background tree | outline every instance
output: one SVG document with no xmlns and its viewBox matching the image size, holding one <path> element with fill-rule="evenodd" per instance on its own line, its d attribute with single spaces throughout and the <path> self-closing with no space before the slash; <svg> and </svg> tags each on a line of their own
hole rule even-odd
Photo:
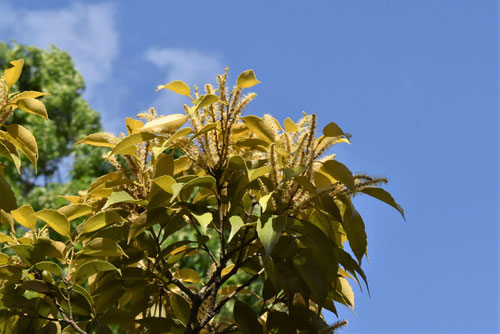
<svg viewBox="0 0 500 334">
<path fill-rule="evenodd" d="M 0 325 L 4 332 L 58 332 L 63 328 L 80 333 L 110 333 L 113 326 L 121 333 L 201 333 L 228 332 L 257 333 L 331 333 L 344 323 L 327 324 L 322 315 L 324 309 L 336 313 L 337 304 L 354 307 L 354 295 L 349 283 L 367 283 L 361 265 L 367 249 L 365 226 L 351 199 L 356 194 L 365 193 L 391 205 L 403 214 L 402 210 L 389 193 L 379 187 L 386 179 L 351 173 L 328 149 L 350 139 L 336 123 L 329 123 L 318 138 L 316 115 L 306 115 L 296 123 L 288 118 L 282 124 L 271 116 L 243 116 L 244 109 L 256 97 L 254 93 L 243 94 L 245 89 L 259 83 L 252 70 L 240 74 L 233 90 L 226 87 L 227 72 L 218 77 L 218 88 L 206 85 L 204 95 L 177 80 L 161 87 L 189 97 L 193 103 L 185 108 L 186 113 L 158 117 L 154 110 L 126 120 L 127 135 L 118 138 L 105 132 L 88 135 L 79 143 L 110 148 L 105 158 L 116 170 L 95 180 L 87 190 L 65 198 L 72 203 L 57 210 L 44 209 L 37 212 L 29 205 L 18 207 L 0 197 L 2 220 L 14 226 L 14 221 L 29 230 L 22 238 L 0 234 L 5 250 L 0 271 L 2 279 Z M 5 140 L 24 152 L 27 145 L 15 140 L 12 126 L 6 125 L 7 132 L 0 132 Z M 208 270 L 198 267 L 189 257 L 206 257 L 211 264 Z M 185 155 L 175 157 L 173 149 L 181 149 Z M 76 227 L 70 223 L 83 217 L 84 221 Z M 8 99 L 7 108 L 18 102 Z"/>
<path fill-rule="evenodd" d="M 59 207 L 66 202 L 57 195 L 69 195 L 87 187 L 97 177 L 109 171 L 109 167 L 104 164 L 100 156 L 105 152 L 99 148 L 91 148 L 82 146 L 74 147 L 75 142 L 91 133 L 102 131 L 99 113 L 92 109 L 82 97 L 85 87 L 84 79 L 76 69 L 70 56 L 65 52 L 53 46 L 46 50 L 31 46 L 0 42 L 0 71 L 7 69 L 11 60 L 24 59 L 23 75 L 12 88 L 13 90 L 51 92 L 42 99 L 46 105 L 50 122 L 28 113 L 14 113 L 7 122 L 22 124 L 37 135 L 38 141 L 39 157 L 36 175 L 33 165 L 24 164 L 20 175 L 11 168 L 7 170 L 7 177 L 19 199 L 30 204 L 37 210 L 48 207 Z M 61 167 L 63 161 L 65 167 Z"/>
</svg>

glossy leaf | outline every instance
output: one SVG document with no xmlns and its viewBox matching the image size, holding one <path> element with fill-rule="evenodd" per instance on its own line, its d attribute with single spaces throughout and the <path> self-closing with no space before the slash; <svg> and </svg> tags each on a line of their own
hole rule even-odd
<svg viewBox="0 0 500 334">
<path fill-rule="evenodd" d="M 198 282 L 200 279 L 199 275 L 195 270 L 188 268 L 184 268 L 179 270 L 179 275 L 182 280 L 186 282 Z"/>
<path fill-rule="evenodd" d="M 258 81 L 253 70 L 249 69 L 241 73 L 240 74 L 237 79 L 237 83 L 238 87 L 243 88 L 248 88 L 260 83 L 259 79 Z"/>
<path fill-rule="evenodd" d="M 17 124 L 11 124 L 9 125 L 5 125 L 9 136 L 6 138 L 9 140 L 21 151 L 25 154 L 28 159 L 32 162 L 36 169 L 38 154 L 38 148 L 35 137 L 33 136 L 31 132 L 22 126 Z"/>
<path fill-rule="evenodd" d="M 30 229 L 34 229 L 36 225 L 37 219 L 35 215 L 35 213 L 32 207 L 28 205 L 24 205 L 15 210 L 11 211 L 12 217 L 21 225 Z"/>
<path fill-rule="evenodd" d="M 87 233 L 95 231 L 109 225 L 120 222 L 123 220 L 119 214 L 114 211 L 102 211 L 91 217 L 84 222 L 84 226 L 82 232 L 83 233 Z"/>
<path fill-rule="evenodd" d="M 139 133 L 134 133 L 118 142 L 112 150 L 111 152 L 114 154 L 128 154 L 130 155 L 136 153 L 136 145 L 152 139 L 156 138 L 156 135 L 148 132 L 137 132 Z"/>
<path fill-rule="evenodd" d="M 157 133 L 165 133 L 174 132 L 182 126 L 188 120 L 188 116 L 183 114 L 172 114 L 146 123 L 143 127 L 138 130 L 141 131 L 147 131 Z"/>
<path fill-rule="evenodd" d="M 113 134 L 105 133 L 96 133 L 87 136 L 81 140 L 76 143 L 77 144 L 88 144 L 93 146 L 108 147 L 114 147 L 119 140 L 119 139 L 112 135 Z"/>
<path fill-rule="evenodd" d="M 200 110 L 198 109 L 204 108 L 219 101 L 219 99 L 217 95 L 211 94 L 203 94 L 205 95 L 201 95 L 194 103 L 196 106 L 195 111 Z"/>
<path fill-rule="evenodd" d="M 41 117 L 46 120 L 48 120 L 48 115 L 44 104 L 40 101 L 36 99 L 32 98 L 23 98 L 17 102 L 17 106 L 24 111 Z"/>
<path fill-rule="evenodd" d="M 187 84 L 182 81 L 178 80 L 174 81 L 172 81 L 165 85 L 160 85 L 158 86 L 156 91 L 158 91 L 161 89 L 168 89 L 176 93 L 181 95 L 190 96 L 190 88 Z"/>
<path fill-rule="evenodd" d="M 67 218 L 62 214 L 57 211 L 48 209 L 44 209 L 36 213 L 36 217 L 44 221 L 54 230 L 58 233 L 68 238 L 71 238 L 70 231 L 70 225 Z"/>
<path fill-rule="evenodd" d="M 110 239 L 99 237 L 91 240 L 85 244 L 81 252 L 86 255 L 95 257 L 112 256 L 119 256 L 126 255 L 122 248 L 118 244 L 118 243 Z"/>
<path fill-rule="evenodd" d="M 295 123 L 289 118 L 286 118 L 284 122 L 284 126 L 286 131 L 289 132 L 295 132 L 299 130 L 299 129 Z"/>
<path fill-rule="evenodd" d="M 21 100 L 26 99 L 35 99 L 35 98 L 47 95 L 51 95 L 49 93 L 45 93 L 36 91 L 24 91 L 14 95 L 10 100 L 9 98 L 9 103 L 15 104 L 16 103 Z"/>
<path fill-rule="evenodd" d="M 89 215 L 93 213 L 93 211 L 91 207 L 87 205 L 83 204 L 71 204 L 66 206 L 65 206 L 58 209 L 57 211 L 62 214 L 66 217 L 68 221 L 71 221 L 80 217 Z"/>
<path fill-rule="evenodd" d="M 242 118 L 243 121 L 248 128 L 260 138 L 270 143 L 275 141 L 275 134 L 272 128 L 261 118 L 256 116 L 250 115 L 251 116 L 246 116 Z"/>
</svg>

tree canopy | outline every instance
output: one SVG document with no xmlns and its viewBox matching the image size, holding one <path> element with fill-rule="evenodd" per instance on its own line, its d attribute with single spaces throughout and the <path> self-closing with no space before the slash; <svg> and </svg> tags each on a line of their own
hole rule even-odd
<svg viewBox="0 0 500 334">
<path fill-rule="evenodd" d="M 350 135 L 333 122 L 318 132 L 316 115 L 306 115 L 296 122 L 288 118 L 281 123 L 270 115 L 243 115 L 244 110 L 257 95 L 245 91 L 259 83 L 252 69 L 241 73 L 233 89 L 227 88 L 227 71 L 218 78 L 218 86 L 205 85 L 203 94 L 178 80 L 157 87 L 186 96 L 185 113 L 159 116 L 154 109 L 126 119 L 127 133 L 118 137 L 101 131 L 81 139 L 78 144 L 108 148 L 104 158 L 115 170 L 98 178 L 86 189 L 65 198 L 70 204 L 56 210 L 49 208 L 35 210 L 29 205 L 20 205 L 0 172 L 0 185 L 5 196 L 0 197 L 1 220 L 13 229 L 26 232 L 23 236 L 0 234 L 5 249 L 1 257 L 0 326 L 3 332 L 46 332 L 111 333 L 112 329 L 124 333 L 331 333 L 344 323 L 328 324 L 321 313 L 324 309 L 337 313 L 338 304 L 354 308 L 354 296 L 351 284 L 368 285 L 361 263 L 367 252 L 367 239 L 364 222 L 352 202 L 353 195 L 364 193 L 403 211 L 388 192 L 378 186 L 387 180 L 351 172 L 330 150 L 336 145 L 349 142 Z M 39 154 L 34 136 L 22 125 L 4 122 L 16 107 L 46 119 L 45 107 L 34 98 L 44 94 L 34 92 L 10 93 L 22 70 L 22 60 L 17 60 L 5 73 L 0 85 L 0 122 L 1 154 L 16 162 L 21 151 L 35 165 Z M 197 266 L 202 258 L 210 264 L 208 269 Z M 182 151 L 183 155 L 174 155 L 175 149 Z"/>
</svg>

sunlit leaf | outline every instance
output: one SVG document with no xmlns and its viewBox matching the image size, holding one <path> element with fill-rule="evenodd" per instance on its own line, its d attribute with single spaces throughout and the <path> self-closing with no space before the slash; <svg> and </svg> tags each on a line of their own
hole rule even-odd
<svg viewBox="0 0 500 334">
<path fill-rule="evenodd" d="M 200 279 L 199 275 L 195 270 L 187 268 L 182 268 L 184 269 L 180 269 L 178 273 L 181 279 L 186 282 L 198 282 Z"/>
<path fill-rule="evenodd" d="M 44 104 L 40 101 L 36 99 L 32 98 L 23 98 L 17 102 L 17 106 L 24 111 L 41 117 L 46 120 L 48 120 L 48 115 Z"/>
<path fill-rule="evenodd" d="M 205 233 L 206 235 L 208 225 L 212 222 L 213 218 L 213 215 L 210 213 L 205 213 L 201 215 L 197 215 L 193 213 L 193 215 L 199 223 L 202 229 L 203 233 Z"/>
<path fill-rule="evenodd" d="M 114 147 L 119 140 L 119 139 L 112 135 L 113 134 L 105 133 L 95 133 L 90 135 L 89 135 L 84 138 L 76 143 L 77 144 L 81 144 L 83 143 L 95 146 L 106 147 Z"/>
<path fill-rule="evenodd" d="M 44 221 L 54 230 L 58 233 L 68 238 L 71 238 L 70 231 L 70 225 L 67 218 L 62 214 L 55 210 L 45 209 L 36 213 L 36 217 Z"/>
<path fill-rule="evenodd" d="M 32 207 L 28 205 L 24 205 L 15 210 L 11 211 L 12 217 L 21 225 L 30 229 L 34 229 L 36 225 L 37 219 L 35 215 L 35 213 Z"/>
<path fill-rule="evenodd" d="M 182 126 L 188 120 L 188 116 L 183 114 L 171 114 L 146 123 L 143 127 L 139 129 L 139 131 L 148 132 L 146 131 L 157 133 L 165 133 L 174 132 Z"/>
<path fill-rule="evenodd" d="M 20 100 L 29 98 L 34 99 L 41 96 L 50 95 L 49 93 L 46 93 L 34 91 L 24 91 L 14 95 L 10 100 L 9 98 L 9 103 L 14 104 Z"/>
<path fill-rule="evenodd" d="M 158 86 L 156 91 L 158 91 L 161 89 L 168 89 L 172 91 L 181 95 L 190 96 L 190 88 L 187 84 L 182 81 L 178 80 L 170 82 L 168 84 L 164 85 L 160 85 Z"/>
<path fill-rule="evenodd" d="M 123 220 L 119 214 L 114 211 L 102 211 L 93 216 L 89 218 L 83 223 L 84 225 L 82 233 L 87 233 L 95 231 L 100 229 L 106 226 L 119 222 Z"/>
<path fill-rule="evenodd" d="M 241 227 L 245 225 L 244 221 L 243 220 L 240 216 L 232 216 L 229 218 L 230 226 L 231 224 L 231 229 L 230 234 L 228 238 L 228 242 L 230 242 L 232 239 L 241 228 Z"/>
<path fill-rule="evenodd" d="M 240 74 L 237 79 L 237 83 L 238 87 L 243 88 L 248 88 L 260 83 L 259 79 L 258 81 L 253 70 L 249 69 L 241 73 Z"/>
<path fill-rule="evenodd" d="M 249 115 L 250 116 L 241 117 L 246 126 L 261 139 L 262 139 L 270 143 L 275 141 L 275 134 L 271 126 L 266 123 L 263 119 L 257 116 Z"/>
<path fill-rule="evenodd" d="M 295 123 L 289 118 L 286 118 L 284 122 L 284 126 L 286 131 L 289 132 L 295 132 L 299 130 L 299 129 Z"/>
<path fill-rule="evenodd" d="M 217 95 L 211 94 L 203 94 L 205 95 L 201 95 L 195 102 L 194 100 L 194 104 L 196 107 L 194 111 L 196 111 L 202 108 L 204 108 L 219 101 L 219 99 Z"/>
<path fill-rule="evenodd" d="M 90 206 L 83 204 L 72 204 L 65 206 L 58 209 L 57 211 L 62 214 L 66 217 L 68 221 L 71 221 L 80 217 L 92 214 L 93 212 L 92 208 Z"/>
<path fill-rule="evenodd" d="M 43 261 L 36 263 L 33 267 L 34 269 L 41 270 L 39 271 L 45 270 L 56 276 L 61 277 L 62 277 L 62 270 L 59 266 L 59 265 L 53 262 L 49 261 Z"/>
<path fill-rule="evenodd" d="M 137 132 L 139 133 L 134 133 L 118 142 L 111 152 L 114 154 L 134 154 L 136 151 L 136 145 L 152 139 L 156 138 L 156 135 L 148 132 Z"/>
<path fill-rule="evenodd" d="M 25 154 L 28 159 L 32 162 L 36 169 L 38 154 L 38 147 L 35 138 L 30 131 L 20 125 L 16 124 L 12 124 L 8 125 L 5 125 L 8 135 L 6 139 L 11 141 L 17 148 Z"/>
<path fill-rule="evenodd" d="M 9 88 L 17 82 L 21 74 L 24 63 L 24 62 L 23 58 L 19 60 L 14 60 L 9 63 L 14 66 L 13 67 L 6 69 L 4 73 L 4 78 L 5 82 Z"/>
<path fill-rule="evenodd" d="M 118 244 L 118 243 L 112 240 L 105 238 L 98 237 L 91 240 L 85 244 L 82 250 L 82 253 L 89 256 L 99 257 L 106 256 L 119 256 L 126 255 L 122 248 Z"/>
</svg>

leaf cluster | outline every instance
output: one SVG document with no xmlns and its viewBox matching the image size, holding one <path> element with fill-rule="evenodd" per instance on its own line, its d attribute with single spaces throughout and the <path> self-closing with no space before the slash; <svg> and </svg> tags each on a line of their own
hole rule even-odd
<svg viewBox="0 0 500 334">
<path fill-rule="evenodd" d="M 367 252 L 365 225 L 351 199 L 355 194 L 364 193 L 383 201 L 404 213 L 389 193 L 378 187 L 386 179 L 354 174 L 328 150 L 338 143 L 349 143 L 350 136 L 334 123 L 329 123 L 318 138 L 316 115 L 306 115 L 297 122 L 287 119 L 282 124 L 271 116 L 243 115 L 244 110 L 257 94 L 244 91 L 259 83 L 252 69 L 241 73 L 234 88 L 227 88 L 227 71 L 218 77 L 218 86 L 205 85 L 203 93 L 178 80 L 158 87 L 186 96 L 185 113 L 158 116 L 154 109 L 126 120 L 127 133 L 117 137 L 108 133 L 96 133 L 83 138 L 79 143 L 108 148 L 105 158 L 116 170 L 99 178 L 77 195 L 63 197 L 70 203 L 62 208 L 36 211 L 29 205 L 17 206 L 15 200 L 0 199 L 2 219 L 14 229 L 24 229 L 27 233 L 19 239 L 13 233 L 0 235 L 5 250 L 0 267 L 1 291 L 0 322 L 8 334 L 7 324 L 28 331 L 61 332 L 62 328 L 80 333 L 110 333 L 112 327 L 122 333 L 202 333 L 225 332 L 258 333 L 331 333 L 345 323 L 327 324 L 321 312 L 326 309 L 336 314 L 339 303 L 353 309 L 355 298 L 350 284 L 367 284 L 361 263 Z M 7 124 L 4 140 L 24 153 L 30 141 L 17 139 Z M 5 87 L 20 75 L 20 60 L 4 76 Z M 5 108 L 10 114 L 22 100 L 7 94 Z M 207 269 L 196 265 L 200 262 L 211 263 Z"/>
</svg>

